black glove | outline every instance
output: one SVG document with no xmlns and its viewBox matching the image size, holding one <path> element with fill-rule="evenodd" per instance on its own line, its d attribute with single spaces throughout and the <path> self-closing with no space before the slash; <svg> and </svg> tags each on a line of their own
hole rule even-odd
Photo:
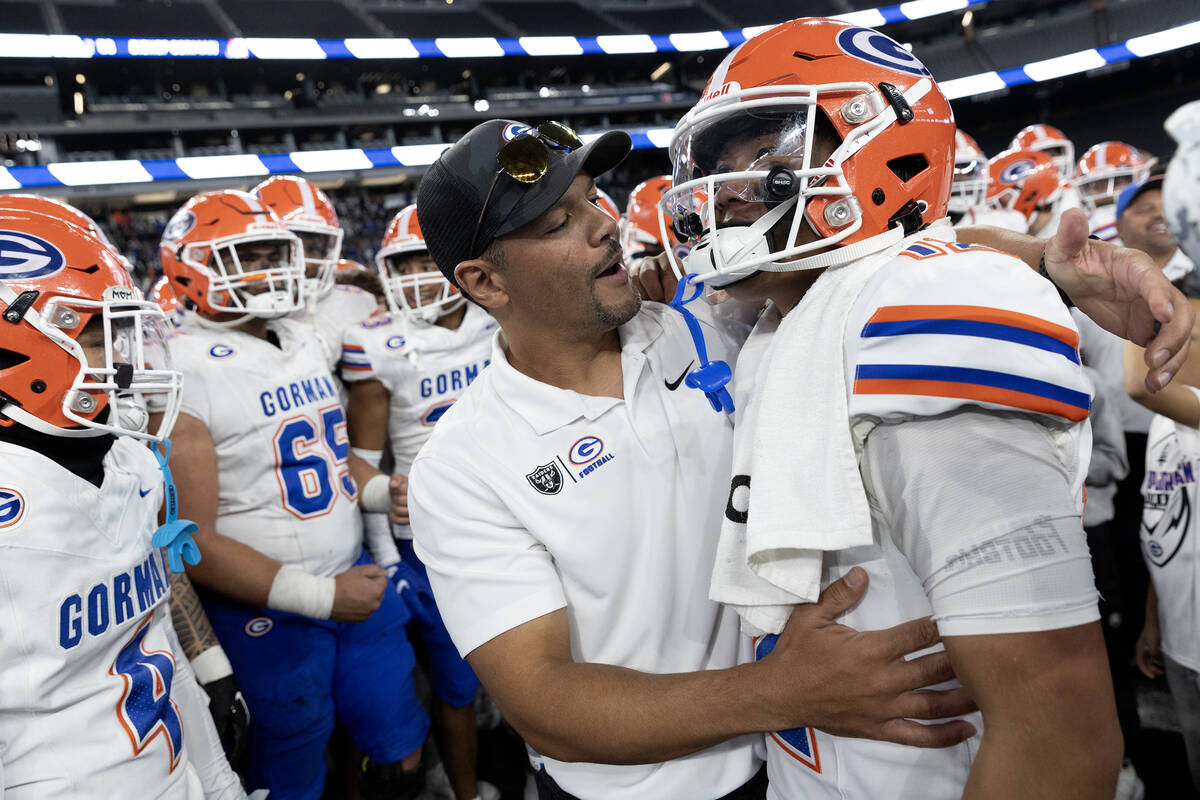
<svg viewBox="0 0 1200 800">
<path fill-rule="evenodd" d="M 236 765 L 245 750 L 250 713 L 237 681 L 232 674 L 202 685 L 210 699 L 209 708 L 224 751 L 231 765 Z"/>
</svg>

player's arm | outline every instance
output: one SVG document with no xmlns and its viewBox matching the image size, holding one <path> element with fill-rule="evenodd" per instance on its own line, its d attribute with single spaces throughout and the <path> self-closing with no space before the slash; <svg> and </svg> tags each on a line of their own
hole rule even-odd
<svg viewBox="0 0 1200 800">
<path fill-rule="evenodd" d="M 272 583 L 281 567 L 280 563 L 245 544 L 217 533 L 218 500 L 219 496 L 218 461 L 215 445 L 204 422 L 186 413 L 181 413 L 173 429 L 170 466 L 179 491 L 179 517 L 194 521 L 198 527 L 194 539 L 202 554 L 200 563 L 186 567 L 189 577 L 198 584 L 240 602 L 266 607 Z"/>
<path fill-rule="evenodd" d="M 950 677 L 943 653 L 907 661 L 904 655 L 931 645 L 936 638 L 929 620 L 918 620 L 884 631 L 858 633 L 833 621 L 856 603 L 866 587 L 865 573 L 854 571 L 863 583 L 853 588 L 841 580 L 827 590 L 819 603 L 798 607 L 771 654 L 758 663 L 691 674 L 653 675 L 611 665 L 576 661 L 571 650 L 571 632 L 560 579 L 551 554 L 513 517 L 493 490 L 478 479 L 431 458 L 419 458 L 413 468 L 411 506 L 418 555 L 427 566 L 438 604 L 451 635 L 507 718 L 539 753 L 560 760 L 611 763 L 655 763 L 687 754 L 741 734 L 816 725 L 839 733 L 926 746 L 944 746 L 963 740 L 973 729 L 963 721 L 928 727 L 910 720 L 953 716 L 971 708 L 964 694 L 914 691 Z"/>
<path fill-rule="evenodd" d="M 378 607 L 386 581 L 383 571 L 375 565 L 357 565 L 333 578 L 313 575 L 288 567 L 247 545 L 217 532 L 217 515 L 219 494 L 218 461 L 215 445 L 204 421 L 181 412 L 172 433 L 171 469 L 179 491 L 179 517 L 194 521 L 198 526 L 194 539 L 203 556 L 199 563 L 187 566 L 188 575 L 195 583 L 240 602 L 321 618 L 350 622 L 364 621 Z"/>
<path fill-rule="evenodd" d="M 1050 797 L 1060 800 L 1107 800 L 1112 797 L 1122 749 L 1086 540 L 1081 526 L 1078 479 L 1061 462 L 1055 431 L 1033 417 L 968 409 L 954 414 L 878 426 L 869 434 L 863 459 L 866 482 L 893 534 L 926 590 L 955 674 L 976 700 L 983 715 L 983 738 L 964 796 L 967 800 Z"/>
<path fill-rule="evenodd" d="M 382 382 L 376 379 L 360 379 L 349 382 L 348 421 L 349 437 L 354 457 L 371 469 L 365 469 L 361 464 L 358 468 L 364 479 L 354 478 L 363 487 L 378 474 L 383 474 L 377 469 L 387 442 L 387 427 L 391 394 Z M 401 558 L 393 540 L 389 520 L 381 514 L 368 513 L 364 518 L 364 533 L 368 549 L 376 563 L 386 567 L 398 562 Z M 383 485 L 387 487 L 387 501 L 397 524 L 408 523 L 407 504 L 407 476 L 393 475 Z M 382 503 L 384 498 L 363 497 L 364 510 L 372 503 Z"/>
<path fill-rule="evenodd" d="M 1146 386 L 1151 392 L 1160 390 L 1177 374 L 1187 355 L 1195 314 L 1182 293 L 1173 286 L 1145 253 L 1089 239 L 1086 215 L 1077 208 L 1064 212 L 1056 235 L 1049 240 L 984 226 L 965 226 L 955 229 L 960 241 L 985 245 L 1015 255 L 1036 271 L 1044 253 L 1046 270 L 1054 283 L 1070 297 L 1079 309 L 1105 329 L 1146 348 L 1146 364 L 1150 369 Z M 1156 322 L 1162 328 L 1155 332 Z"/>
<path fill-rule="evenodd" d="M 1151 411 L 1193 428 L 1200 427 L 1200 397 L 1194 387 L 1199 383 L 1200 374 L 1193 376 L 1187 373 L 1195 372 L 1200 373 L 1200 363 L 1194 364 L 1189 363 L 1200 359 L 1187 359 L 1180 374 L 1179 379 L 1153 395 L 1146 387 L 1146 369 L 1143 349 L 1130 342 L 1126 342 L 1124 350 L 1124 388 L 1131 398 Z"/>
</svg>

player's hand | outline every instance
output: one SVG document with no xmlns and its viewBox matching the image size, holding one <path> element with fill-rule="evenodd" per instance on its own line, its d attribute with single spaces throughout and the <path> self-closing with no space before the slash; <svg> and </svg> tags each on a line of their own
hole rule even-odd
<svg viewBox="0 0 1200 800">
<path fill-rule="evenodd" d="M 389 582 L 404 603 L 412 619 L 424 628 L 437 627 L 432 615 L 436 614 L 432 589 L 428 582 L 417 570 L 403 560 L 386 567 Z"/>
<path fill-rule="evenodd" d="M 1045 253 L 1046 270 L 1053 280 L 1081 310 L 1102 327 L 1145 348 L 1145 362 L 1150 369 L 1145 381 L 1147 389 L 1153 393 L 1165 386 L 1177 372 L 1187 356 L 1195 313 L 1183 294 L 1171 284 L 1146 253 L 1088 238 L 1087 217 L 1079 208 L 1064 212 L 1057 232 L 1047 245 Z M 1162 328 L 1155 334 L 1156 323 Z"/>
<path fill-rule="evenodd" d="M 670 255 L 665 251 L 657 255 L 643 258 L 630 267 L 631 280 L 644 300 L 668 303 L 673 299 L 677 286 L 678 280 L 671 265 Z"/>
<path fill-rule="evenodd" d="M 373 563 L 354 566 L 335 577 L 335 595 L 331 617 L 334 621 L 356 623 L 364 621 L 379 607 L 388 584 L 386 571 Z"/>
<path fill-rule="evenodd" d="M 406 525 L 410 523 L 408 505 L 408 477 L 397 473 L 391 475 L 389 479 L 389 492 L 391 499 L 391 506 L 389 512 L 389 518 L 392 523 Z"/>
<path fill-rule="evenodd" d="M 230 765 L 237 765 L 245 750 L 247 739 L 247 731 L 250 719 L 250 712 L 236 679 L 232 674 L 202 685 L 209 698 L 209 709 L 222 746 Z"/>
<path fill-rule="evenodd" d="M 1161 643 L 1161 633 L 1158 621 L 1148 617 L 1136 643 L 1135 654 L 1136 663 L 1141 672 L 1149 678 L 1154 679 L 1163 675 L 1165 671 Z"/>
<path fill-rule="evenodd" d="M 935 624 L 929 619 L 914 620 L 886 630 L 859 632 L 834 621 L 837 617 L 857 604 L 867 587 L 867 574 L 858 567 L 823 591 L 817 603 L 797 606 L 774 648 L 760 663 L 766 673 L 764 686 L 770 686 L 770 700 L 784 721 L 781 730 L 800 725 L 819 728 L 834 735 L 873 739 L 921 747 L 943 747 L 957 744 L 974 734 L 976 728 L 964 719 L 929 725 L 912 721 L 954 717 L 976 710 L 965 688 L 937 691 L 923 689 L 954 677 L 948 657 L 943 651 L 905 660 L 906 655 L 932 646 L 940 641 Z M 860 581 L 856 587 L 849 580 Z"/>
</svg>

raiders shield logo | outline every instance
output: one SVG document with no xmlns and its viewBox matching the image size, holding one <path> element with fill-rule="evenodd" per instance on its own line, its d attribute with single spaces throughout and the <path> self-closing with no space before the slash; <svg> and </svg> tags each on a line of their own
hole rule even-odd
<svg viewBox="0 0 1200 800">
<path fill-rule="evenodd" d="M 560 492 L 563 485 L 562 475 L 554 461 L 545 465 L 541 465 L 525 476 L 530 485 L 541 494 L 548 495 L 554 495 Z"/>
<path fill-rule="evenodd" d="M 1147 504 L 1146 518 L 1155 521 L 1149 526 L 1144 518 L 1141 528 L 1141 538 L 1145 555 L 1154 566 L 1162 567 L 1172 560 L 1181 547 L 1190 529 L 1192 512 L 1187 486 L 1172 495 L 1166 506 L 1158 512 L 1157 520 L 1151 505 Z"/>
</svg>

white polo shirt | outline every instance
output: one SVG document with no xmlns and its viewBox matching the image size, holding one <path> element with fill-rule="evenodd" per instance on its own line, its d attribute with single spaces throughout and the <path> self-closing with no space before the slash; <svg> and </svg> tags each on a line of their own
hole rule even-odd
<svg viewBox="0 0 1200 800">
<path fill-rule="evenodd" d="M 682 385 L 681 376 L 694 366 L 696 355 L 682 317 L 662 304 L 648 303 L 620 330 L 624 399 L 583 395 L 540 383 L 509 365 L 498 333 L 490 365 L 447 412 L 416 459 L 410 477 L 409 502 L 417 552 L 426 565 L 446 626 L 462 654 L 521 624 L 565 607 L 570 620 L 572 656 L 579 662 L 605 663 L 660 674 L 727 668 L 749 659 L 748 641 L 740 637 L 736 615 L 708 598 L 708 588 L 728 485 L 732 427 L 726 415 L 715 413 L 701 393 Z M 648 798 L 718 798 L 749 780 L 760 764 L 748 736 L 661 765 L 615 766 L 543 760 L 547 770 L 563 789 L 586 800 L 644 800 Z M 703 321 L 710 358 L 734 361 L 734 344 Z"/>
</svg>

